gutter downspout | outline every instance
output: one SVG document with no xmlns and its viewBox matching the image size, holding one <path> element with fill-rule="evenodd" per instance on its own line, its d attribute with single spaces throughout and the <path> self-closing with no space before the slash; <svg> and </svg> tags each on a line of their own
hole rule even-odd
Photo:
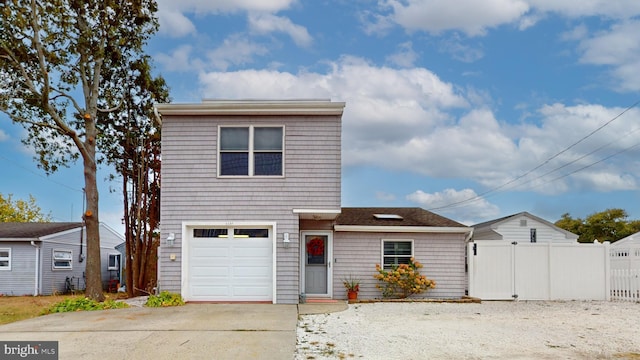
<svg viewBox="0 0 640 360">
<path fill-rule="evenodd" d="M 40 247 L 34 243 L 36 242 L 32 240 L 31 245 L 35 247 L 36 251 L 35 262 L 35 271 L 34 288 L 34 292 L 33 296 L 38 296 L 39 290 L 38 292 L 39 286 L 39 265 L 40 251 Z"/>
</svg>

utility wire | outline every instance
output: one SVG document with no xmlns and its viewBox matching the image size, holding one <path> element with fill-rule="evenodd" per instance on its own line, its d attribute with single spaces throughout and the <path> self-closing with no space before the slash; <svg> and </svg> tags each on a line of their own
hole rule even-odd
<svg viewBox="0 0 640 360">
<path fill-rule="evenodd" d="M 533 168 L 499 186 L 492 188 L 473 197 L 455 202 L 445 205 L 428 209 L 429 211 L 440 210 L 459 206 L 468 202 L 480 200 L 489 194 L 497 191 L 523 178 L 544 166 L 554 159 L 581 143 L 607 126 L 633 108 L 640 104 L 640 99 L 626 108 L 620 113 L 582 138 L 552 156 Z M 588 166 L 577 170 L 580 171 L 591 166 Z M 618 152 L 611 156 L 614 156 L 622 152 Z M 608 157 L 600 161 L 608 159 Z M 568 175 L 575 173 L 574 171 Z"/>
<path fill-rule="evenodd" d="M 42 178 L 52 182 L 58 185 L 74 191 L 83 192 L 83 190 L 74 188 L 69 186 L 65 184 L 52 179 L 48 177 L 33 171 L 13 161 L 2 155 L 0 155 L 0 159 L 1 158 L 24 170 Z"/>
</svg>

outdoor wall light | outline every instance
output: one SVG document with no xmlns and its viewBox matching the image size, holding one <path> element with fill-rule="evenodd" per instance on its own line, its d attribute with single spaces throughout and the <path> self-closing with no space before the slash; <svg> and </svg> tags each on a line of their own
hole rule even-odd
<svg viewBox="0 0 640 360">
<path fill-rule="evenodd" d="M 289 233 L 284 233 L 283 236 L 283 242 L 284 248 L 289 248 L 290 244 Z"/>
<path fill-rule="evenodd" d="M 169 233 L 169 234 L 166 239 L 167 243 L 167 244 L 169 247 L 173 247 L 175 242 L 175 233 Z"/>
</svg>

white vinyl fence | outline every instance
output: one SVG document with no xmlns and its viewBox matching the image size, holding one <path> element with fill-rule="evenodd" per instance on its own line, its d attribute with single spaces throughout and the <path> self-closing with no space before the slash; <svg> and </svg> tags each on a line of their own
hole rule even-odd
<svg viewBox="0 0 640 360">
<path fill-rule="evenodd" d="M 611 299 L 625 301 L 640 302 L 640 269 L 611 269 Z"/>
<path fill-rule="evenodd" d="M 619 246 L 614 243 L 611 247 L 610 252 L 611 280 L 611 299 L 614 300 L 640 302 L 640 245 L 630 244 Z"/>
<path fill-rule="evenodd" d="M 611 285 L 609 246 L 609 242 L 588 244 L 570 243 L 512 243 L 502 240 L 484 240 L 470 243 L 468 249 L 469 295 L 485 300 L 505 300 L 509 299 L 532 300 L 610 300 L 610 283 Z"/>
</svg>

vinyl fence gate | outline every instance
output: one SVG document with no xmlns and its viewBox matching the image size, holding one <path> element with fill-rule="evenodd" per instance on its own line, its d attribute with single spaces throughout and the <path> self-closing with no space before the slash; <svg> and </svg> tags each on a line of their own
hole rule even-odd
<svg viewBox="0 0 640 360">
<path fill-rule="evenodd" d="M 576 243 L 522 243 L 499 240 L 482 240 L 468 244 L 467 255 L 469 282 L 469 296 L 487 300 L 610 300 L 609 243 L 580 244 Z"/>
</svg>

